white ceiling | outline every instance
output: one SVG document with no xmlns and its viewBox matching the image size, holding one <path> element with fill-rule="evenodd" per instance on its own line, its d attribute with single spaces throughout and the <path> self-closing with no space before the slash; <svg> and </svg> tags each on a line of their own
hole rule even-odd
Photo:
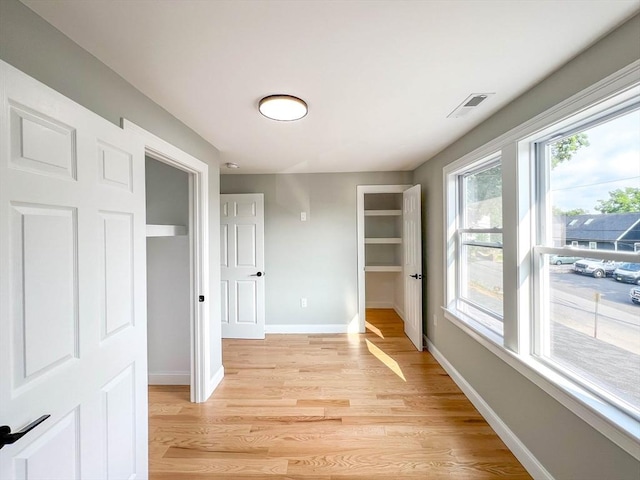
<svg viewBox="0 0 640 480">
<path fill-rule="evenodd" d="M 336 1 L 148 0 L 22 0 L 25 4 L 222 151 L 222 161 L 240 164 L 239 173 L 380 171 L 411 170 L 424 162 L 638 11 L 640 0 L 527 1 L 523 0 Z M 297 95 L 309 103 L 309 115 L 297 122 L 275 122 L 259 115 L 256 105 L 262 96 L 279 93 Z M 447 118 L 448 114 L 472 93 L 496 92 L 467 118 Z"/>
</svg>

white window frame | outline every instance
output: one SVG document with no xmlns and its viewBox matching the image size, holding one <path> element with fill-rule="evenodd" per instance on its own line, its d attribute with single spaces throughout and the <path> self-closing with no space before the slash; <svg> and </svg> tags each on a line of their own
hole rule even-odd
<svg viewBox="0 0 640 480">
<path fill-rule="evenodd" d="M 541 260 L 545 254 L 572 256 L 584 252 L 584 256 L 593 255 L 593 250 L 580 246 L 544 247 L 536 245 L 537 218 L 540 205 L 535 201 L 536 195 L 535 147 L 534 143 L 565 125 L 575 124 L 577 114 L 587 116 L 596 109 L 603 110 L 620 102 L 620 95 L 626 94 L 629 98 L 640 93 L 640 60 L 566 100 L 444 167 L 443 174 L 445 215 L 444 246 L 445 297 L 443 301 L 444 316 L 466 333 L 635 458 L 640 460 L 640 421 L 612 404 L 574 380 L 539 361 L 535 354 L 535 339 L 532 333 L 537 325 L 535 302 L 540 302 L 539 273 L 543 268 L 549 268 Z M 456 293 L 456 190 L 455 173 L 479 160 L 498 153 L 502 159 L 503 191 L 503 228 L 504 336 L 500 338 L 491 331 L 476 327 L 471 319 L 456 310 L 452 302 Z M 638 253 L 606 251 L 598 251 L 598 258 L 639 263 Z"/>
<path fill-rule="evenodd" d="M 462 263 L 459 259 L 463 253 L 461 234 L 468 233 L 499 233 L 504 235 L 503 228 L 468 228 L 463 225 L 464 207 L 462 185 L 464 176 L 478 172 L 497 164 L 503 165 L 500 152 L 493 152 L 487 155 L 464 158 L 462 162 L 457 162 L 447 169 L 445 175 L 445 181 L 448 186 L 449 201 L 453 206 L 448 224 L 452 227 L 447 239 L 449 278 L 451 282 L 447 284 L 447 295 L 446 304 L 448 309 L 456 312 L 457 317 L 467 323 L 469 327 L 478 331 L 499 344 L 503 344 L 503 336 L 494 331 L 482 321 L 466 313 L 464 309 L 459 307 L 463 304 L 478 310 L 492 319 L 503 323 L 503 317 L 461 296 L 464 273 Z"/>
</svg>

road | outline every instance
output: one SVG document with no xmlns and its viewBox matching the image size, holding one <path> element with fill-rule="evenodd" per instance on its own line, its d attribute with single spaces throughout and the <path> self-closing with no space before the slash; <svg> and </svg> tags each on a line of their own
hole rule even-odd
<svg viewBox="0 0 640 480">
<path fill-rule="evenodd" d="M 617 282 L 611 278 L 598 279 L 574 273 L 572 265 L 552 266 L 550 268 L 549 286 L 550 294 L 549 311 L 551 334 L 550 354 L 553 359 L 597 383 L 612 386 L 620 396 L 635 405 L 640 405 L 640 311 L 640 306 L 634 305 L 629 298 L 629 291 L 632 285 Z M 501 307 L 501 296 L 502 278 L 501 265 L 490 261 L 481 260 L 470 264 L 470 298 L 495 311 Z M 597 292 L 601 296 L 596 303 Z"/>
</svg>

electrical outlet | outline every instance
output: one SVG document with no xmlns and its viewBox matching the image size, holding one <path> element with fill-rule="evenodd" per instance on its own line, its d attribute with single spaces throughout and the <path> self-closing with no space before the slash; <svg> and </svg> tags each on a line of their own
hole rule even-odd
<svg viewBox="0 0 640 480">
<path fill-rule="evenodd" d="M 306 297 L 302 297 L 300 300 L 301 309 L 302 308 L 307 308 L 307 299 Z"/>
<path fill-rule="evenodd" d="M 303 211 L 303 212 L 300 213 L 300 220 L 304 222 L 305 221 L 307 221 L 307 213 Z"/>
<path fill-rule="evenodd" d="M 437 326 L 437 321 L 438 319 L 437 314 L 433 314 L 433 320 L 434 326 Z"/>
</svg>

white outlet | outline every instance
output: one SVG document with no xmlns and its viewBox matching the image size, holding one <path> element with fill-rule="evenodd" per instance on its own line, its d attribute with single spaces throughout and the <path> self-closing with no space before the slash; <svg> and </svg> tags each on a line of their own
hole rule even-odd
<svg viewBox="0 0 640 480">
<path fill-rule="evenodd" d="M 437 314 L 433 314 L 433 320 L 434 326 L 437 326 L 437 321 L 438 319 Z"/>
<path fill-rule="evenodd" d="M 302 308 L 307 308 L 307 299 L 306 297 L 302 297 L 300 300 L 301 309 Z"/>
<path fill-rule="evenodd" d="M 303 211 L 303 212 L 300 213 L 300 220 L 304 222 L 305 221 L 307 221 L 307 213 Z"/>
</svg>

